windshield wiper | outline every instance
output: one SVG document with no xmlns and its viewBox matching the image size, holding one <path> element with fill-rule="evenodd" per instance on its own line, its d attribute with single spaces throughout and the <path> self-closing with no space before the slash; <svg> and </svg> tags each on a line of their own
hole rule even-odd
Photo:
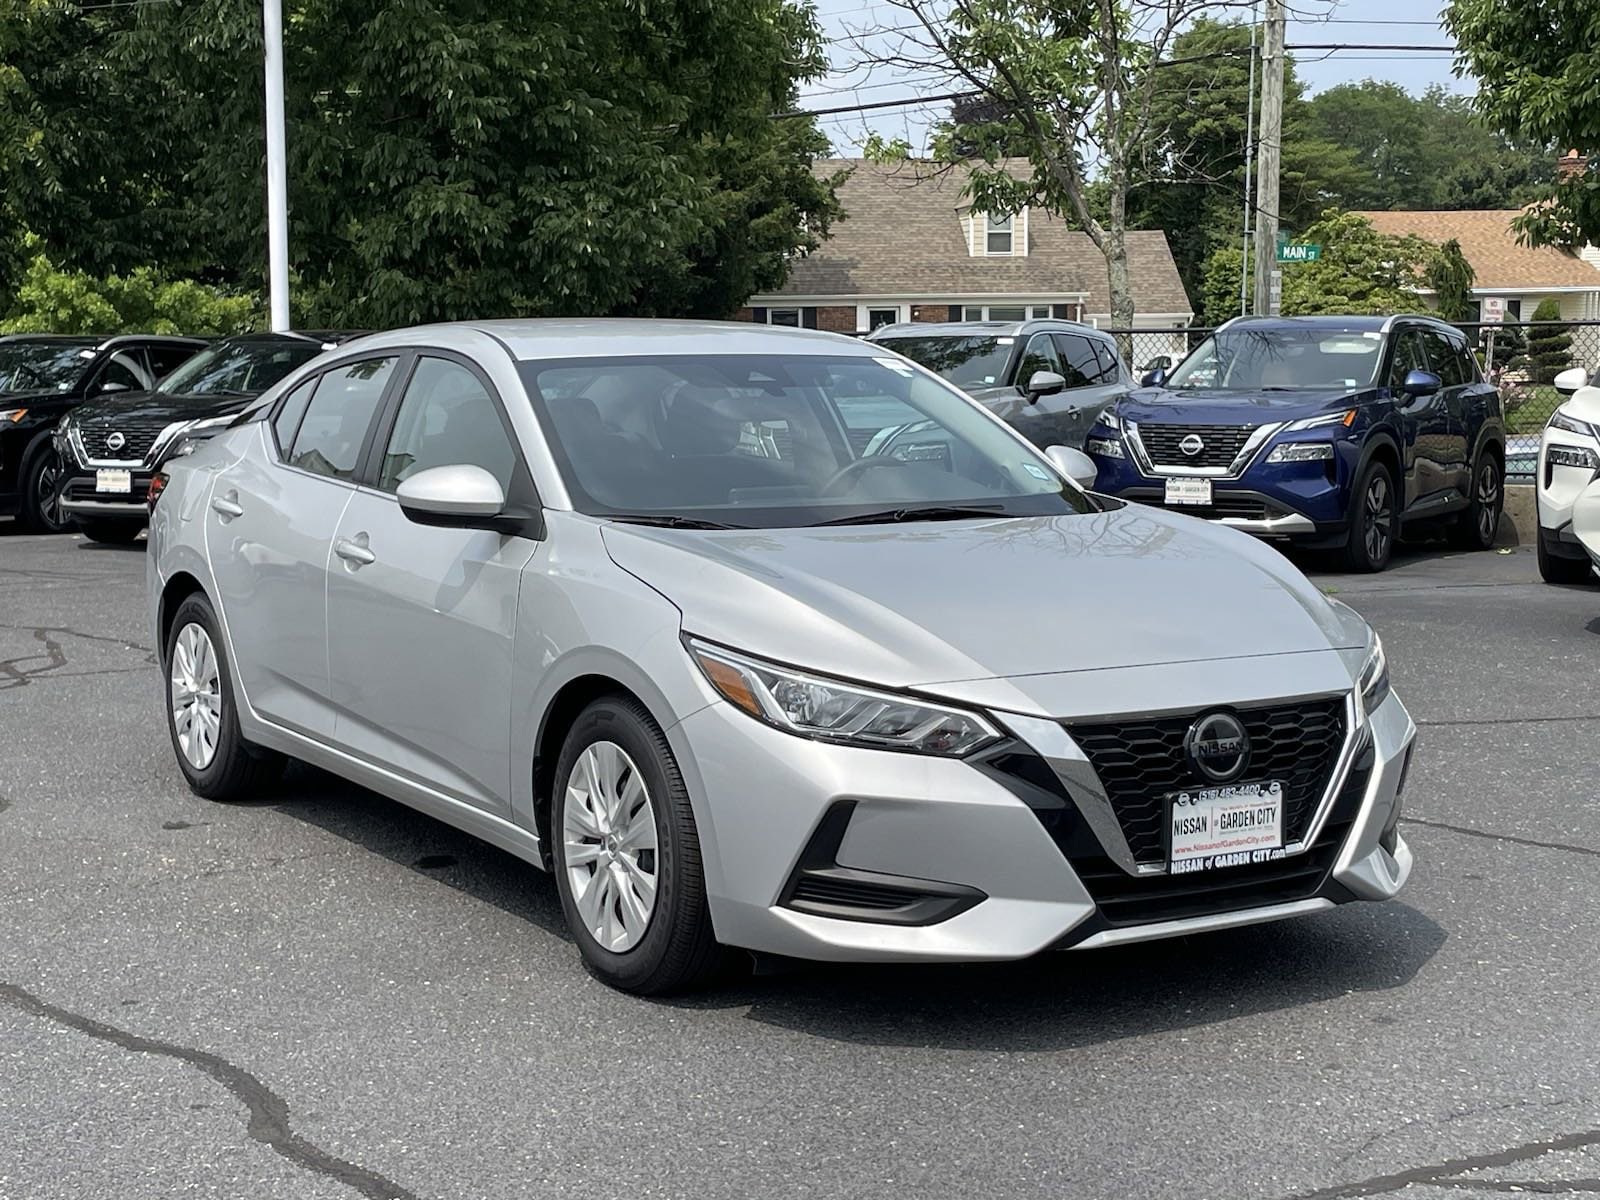
<svg viewBox="0 0 1600 1200">
<path fill-rule="evenodd" d="M 895 508 L 821 521 L 817 525 L 828 526 L 968 519 L 976 517 L 992 516 L 1002 511 L 1002 506 L 997 504 L 960 506 L 940 505 Z"/>
<path fill-rule="evenodd" d="M 667 528 L 713 530 L 749 529 L 747 526 L 675 515 L 651 514 L 605 514 L 608 519 L 620 522 Z"/>
</svg>

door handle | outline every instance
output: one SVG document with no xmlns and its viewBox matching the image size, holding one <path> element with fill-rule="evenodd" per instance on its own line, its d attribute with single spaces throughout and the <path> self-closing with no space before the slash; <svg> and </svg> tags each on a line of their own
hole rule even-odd
<svg viewBox="0 0 1600 1200">
<path fill-rule="evenodd" d="M 339 539 L 334 546 L 335 554 L 355 567 L 371 564 L 376 561 L 376 555 L 366 546 L 357 541 L 349 539 Z M 366 534 L 361 534 L 360 538 L 365 538 Z"/>
<path fill-rule="evenodd" d="M 211 502 L 211 509 L 225 519 L 235 518 L 243 515 L 244 510 L 242 506 L 237 503 L 237 491 L 230 491 L 226 497 L 214 496 Z"/>
</svg>

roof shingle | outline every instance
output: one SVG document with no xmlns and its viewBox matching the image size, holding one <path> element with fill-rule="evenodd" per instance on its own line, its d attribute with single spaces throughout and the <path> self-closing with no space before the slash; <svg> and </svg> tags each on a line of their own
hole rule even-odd
<svg viewBox="0 0 1600 1200">
<path fill-rule="evenodd" d="M 1529 247 L 1518 244 L 1510 223 L 1522 213 L 1519 209 L 1502 210 L 1418 211 L 1366 211 L 1356 214 L 1368 219 L 1380 233 L 1391 235 L 1415 235 L 1438 245 L 1456 238 L 1474 273 L 1474 288 L 1513 291 L 1563 287 L 1588 287 L 1600 290 L 1600 271 L 1570 252 L 1552 247 Z"/>
</svg>

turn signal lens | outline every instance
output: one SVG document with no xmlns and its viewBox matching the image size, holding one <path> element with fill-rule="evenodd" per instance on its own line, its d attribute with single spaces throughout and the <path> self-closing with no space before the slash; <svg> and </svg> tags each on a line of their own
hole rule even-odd
<svg viewBox="0 0 1600 1200">
<path fill-rule="evenodd" d="M 25 418 L 29 410 L 25 408 L 17 408 L 8 410 L 0 410 L 0 423 L 19 423 Z"/>
<path fill-rule="evenodd" d="M 148 489 L 146 500 L 148 510 L 153 513 L 158 500 L 163 493 L 169 478 L 165 471 L 152 476 Z"/>
</svg>

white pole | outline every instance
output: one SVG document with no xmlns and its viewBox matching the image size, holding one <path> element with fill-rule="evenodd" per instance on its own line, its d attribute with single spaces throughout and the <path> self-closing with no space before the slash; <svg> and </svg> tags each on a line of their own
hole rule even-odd
<svg viewBox="0 0 1600 1200">
<path fill-rule="evenodd" d="M 290 327 L 288 265 L 282 26 L 282 0 L 264 0 L 265 102 L 267 169 L 267 214 L 271 329 L 286 332 Z"/>
</svg>

